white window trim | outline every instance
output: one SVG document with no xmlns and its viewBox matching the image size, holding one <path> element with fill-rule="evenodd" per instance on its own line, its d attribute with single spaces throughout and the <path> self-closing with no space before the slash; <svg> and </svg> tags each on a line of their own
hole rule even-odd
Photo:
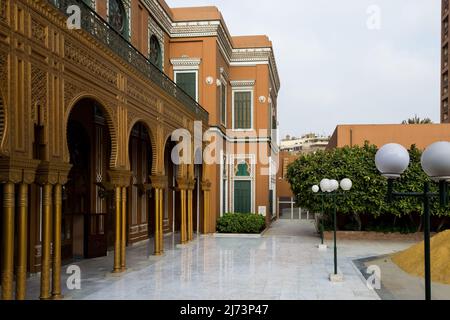
<svg viewBox="0 0 450 320">
<path fill-rule="evenodd" d="M 236 132 L 249 132 L 254 131 L 254 88 L 252 87 L 240 87 L 238 88 L 233 88 L 232 91 L 232 130 Z M 238 92 L 250 92 L 251 94 L 251 102 L 250 106 L 251 110 L 251 127 L 246 129 L 241 129 L 235 128 L 235 93 Z"/>
<path fill-rule="evenodd" d="M 230 159 L 229 168 L 229 179 L 231 179 L 231 199 L 230 204 L 233 213 L 235 210 L 234 205 L 235 201 L 234 197 L 235 193 L 235 181 L 251 181 L 251 213 L 256 213 L 256 197 L 255 199 L 256 192 L 256 188 L 255 184 L 256 178 L 256 174 L 255 155 L 251 154 L 244 155 L 231 155 Z M 248 177 L 239 177 L 235 176 L 234 170 L 235 168 L 235 164 L 242 160 L 244 161 L 248 160 L 251 170 L 251 175 Z"/>
<path fill-rule="evenodd" d="M 220 104 L 220 119 L 221 124 L 225 127 L 227 127 L 228 105 L 228 87 L 227 82 L 222 76 L 221 80 L 220 95 L 221 99 Z M 226 88 L 225 89 L 225 116 L 223 120 L 222 118 L 222 87 Z"/>
<path fill-rule="evenodd" d="M 228 189 L 230 176 L 229 178 L 229 168 L 227 168 L 228 175 L 224 177 L 224 168 L 229 165 L 228 164 L 228 156 L 225 155 L 223 151 L 221 151 L 220 177 L 220 215 L 221 217 L 226 213 L 229 211 L 229 191 Z M 224 185 L 224 180 L 226 181 L 225 186 Z M 225 206 L 225 210 L 223 210 L 224 208 Z"/>
<path fill-rule="evenodd" d="M 176 68 L 178 69 L 174 69 L 174 82 L 177 83 L 177 74 L 182 73 L 195 73 L 195 78 L 196 94 L 195 101 L 198 102 L 199 100 L 199 81 L 198 83 L 199 73 L 197 68 L 197 70 L 190 68 L 192 69 L 180 69 Z"/>
</svg>

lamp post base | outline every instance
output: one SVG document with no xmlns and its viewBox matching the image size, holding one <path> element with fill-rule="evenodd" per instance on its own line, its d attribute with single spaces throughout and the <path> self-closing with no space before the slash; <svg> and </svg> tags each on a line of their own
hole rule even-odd
<svg viewBox="0 0 450 320">
<path fill-rule="evenodd" d="M 332 283 L 336 283 L 343 282 L 344 280 L 344 278 L 342 274 L 336 274 L 332 273 L 334 274 L 330 274 L 329 279 Z"/>
<path fill-rule="evenodd" d="M 319 251 L 326 251 L 328 247 L 326 246 L 328 245 L 323 244 L 319 244 L 318 247 Z"/>
</svg>

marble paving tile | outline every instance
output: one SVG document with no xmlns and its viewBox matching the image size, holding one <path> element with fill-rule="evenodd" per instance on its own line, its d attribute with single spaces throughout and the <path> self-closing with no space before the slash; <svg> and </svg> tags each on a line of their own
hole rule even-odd
<svg viewBox="0 0 450 320">
<path fill-rule="evenodd" d="M 320 241 L 312 224 L 287 221 L 278 221 L 262 238 L 248 239 L 197 237 L 191 244 L 179 248 L 175 246 L 178 235 L 165 237 L 165 254 L 161 257 L 150 257 L 152 241 L 127 249 L 127 259 L 130 271 L 118 277 L 110 275 L 113 263 L 113 254 L 97 259 L 77 261 L 82 271 L 82 290 L 70 291 L 63 285 L 63 294 L 69 299 L 121 300 L 132 299 L 144 300 L 167 299 L 194 300 L 241 299 L 269 300 L 284 299 L 290 300 L 341 299 L 379 299 L 376 293 L 367 288 L 363 279 L 352 263 L 353 259 L 399 251 L 407 247 L 410 243 L 400 242 L 342 241 L 338 243 L 338 265 L 345 278 L 343 283 L 333 284 L 327 279 L 333 268 L 333 250 L 318 251 L 317 245 Z M 28 299 L 36 299 L 39 295 L 39 276 L 31 276 L 28 282 Z M 63 271 L 62 281 L 64 285 L 68 276 Z"/>
</svg>

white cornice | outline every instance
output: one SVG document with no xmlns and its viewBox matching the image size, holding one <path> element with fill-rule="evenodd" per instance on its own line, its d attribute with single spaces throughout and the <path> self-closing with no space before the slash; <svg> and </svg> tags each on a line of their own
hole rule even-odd
<svg viewBox="0 0 450 320">
<path fill-rule="evenodd" d="M 201 59 L 199 58 L 191 58 L 183 57 L 181 58 L 174 58 L 170 60 L 172 65 L 175 67 L 197 67 L 200 65 L 201 61 Z"/>
<path fill-rule="evenodd" d="M 255 80 L 237 80 L 233 81 L 230 81 L 232 87 L 253 87 L 255 84 Z"/>
<path fill-rule="evenodd" d="M 271 81 L 274 89 L 278 92 L 280 87 L 280 81 L 274 53 L 272 48 L 257 48 L 235 49 L 232 47 L 231 36 L 223 25 L 221 20 L 201 21 L 177 22 L 172 21 L 169 15 L 157 0 L 142 0 L 142 2 L 147 9 L 155 18 L 167 34 L 172 38 L 208 37 L 213 36 L 217 37 L 219 48 L 222 53 L 229 64 L 237 63 L 252 62 L 253 65 L 265 63 L 269 65 Z"/>
</svg>

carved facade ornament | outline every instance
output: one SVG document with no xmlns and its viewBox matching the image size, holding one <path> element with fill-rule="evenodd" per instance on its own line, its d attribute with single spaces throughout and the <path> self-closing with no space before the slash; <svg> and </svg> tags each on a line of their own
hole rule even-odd
<svg viewBox="0 0 450 320">
<path fill-rule="evenodd" d="M 40 161 L 36 160 L 27 159 L 21 158 L 16 158 L 2 157 L 0 160 L 0 182 L 5 183 L 5 182 L 22 183 L 31 184 L 35 179 L 36 170 Z"/>
<path fill-rule="evenodd" d="M 168 108 L 164 108 L 163 111 L 164 115 L 165 115 L 173 121 L 175 121 L 177 125 L 182 126 L 184 125 L 184 117 L 179 114 Z"/>
<path fill-rule="evenodd" d="M 131 182 L 132 172 L 125 170 L 113 169 L 108 171 L 108 175 L 110 183 L 116 187 L 126 187 L 130 186 Z"/>
<path fill-rule="evenodd" d="M 34 65 L 32 65 L 31 70 L 31 83 L 32 115 L 31 115 L 34 123 L 38 123 L 38 119 L 41 117 L 39 125 L 47 122 L 47 112 L 48 107 L 47 102 L 47 74 L 45 71 Z"/>
<path fill-rule="evenodd" d="M 47 41 L 47 38 L 46 27 L 39 22 L 34 19 L 31 19 L 31 30 L 32 38 L 36 40 L 42 44 L 43 45 L 45 45 Z"/>
<path fill-rule="evenodd" d="M 7 1 L 1 1 L 0 4 L 0 20 L 5 21 L 7 21 L 8 17 L 7 10 Z"/>
<path fill-rule="evenodd" d="M 145 108 L 149 108 L 156 109 L 157 107 L 157 97 L 153 95 L 150 95 L 148 90 L 143 90 L 139 86 L 135 85 L 132 81 L 128 81 L 127 84 L 127 94 L 132 98 L 138 101 L 140 105 L 144 104 Z"/>
<path fill-rule="evenodd" d="M 104 81 L 110 85 L 117 87 L 118 74 L 101 61 L 85 51 L 71 41 L 66 39 L 65 46 L 65 58 L 74 63 L 78 66 L 83 68 L 84 70 L 93 75 L 100 81 Z"/>
<path fill-rule="evenodd" d="M 167 189 L 168 185 L 168 178 L 167 176 L 159 175 L 151 175 L 150 178 L 152 186 L 155 189 Z"/>
<path fill-rule="evenodd" d="M 56 184 L 65 185 L 67 182 L 68 176 L 72 165 L 68 163 L 61 162 L 45 161 L 41 161 L 36 171 L 36 182 L 39 184 L 52 184 L 52 185 Z"/>
<path fill-rule="evenodd" d="M 7 93 L 8 86 L 6 85 L 8 84 L 7 79 L 7 72 L 8 62 L 8 58 L 6 54 L 2 52 L 0 52 L 0 90 L 1 90 L 3 94 Z M 3 96 L 3 99 L 7 100 L 7 96 Z"/>
</svg>

